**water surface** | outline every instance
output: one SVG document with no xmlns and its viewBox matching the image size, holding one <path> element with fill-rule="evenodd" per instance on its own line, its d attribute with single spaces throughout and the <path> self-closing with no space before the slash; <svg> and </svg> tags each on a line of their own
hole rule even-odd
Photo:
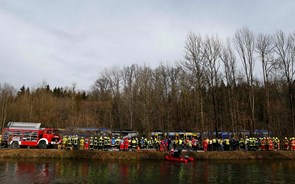
<svg viewBox="0 0 295 184">
<path fill-rule="evenodd" d="M 294 174 L 295 168 L 295 161 L 198 161 L 186 164 L 166 161 L 130 161 L 90 160 L 57 160 L 51 159 L 47 160 L 41 159 L 2 159 L 0 162 L 0 183 L 19 183 L 23 184 L 28 183 L 102 183 L 156 183 L 244 183 L 295 183 L 295 178 Z"/>
</svg>

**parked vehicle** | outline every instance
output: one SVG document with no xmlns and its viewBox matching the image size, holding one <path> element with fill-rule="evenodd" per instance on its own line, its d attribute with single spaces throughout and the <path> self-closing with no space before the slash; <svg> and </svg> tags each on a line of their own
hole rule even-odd
<svg viewBox="0 0 295 184">
<path fill-rule="evenodd" d="M 46 149 L 48 147 L 52 147 L 57 146 L 60 141 L 61 140 L 59 135 L 58 130 L 51 128 L 40 128 L 41 124 L 41 123 L 16 122 L 9 122 L 7 126 L 7 128 L 3 128 L 2 133 L 2 137 L 1 146 L 4 147 L 14 148 L 14 149 L 22 147 L 37 147 L 42 149 Z"/>
</svg>

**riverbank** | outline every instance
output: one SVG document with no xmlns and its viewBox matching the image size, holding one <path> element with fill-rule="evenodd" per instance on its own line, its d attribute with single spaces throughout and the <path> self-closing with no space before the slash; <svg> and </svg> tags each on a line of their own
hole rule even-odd
<svg viewBox="0 0 295 184">
<path fill-rule="evenodd" d="M 93 159 L 108 160 L 106 159 L 115 160 L 163 160 L 166 153 L 161 152 L 157 151 L 142 151 L 136 152 L 128 151 L 130 152 L 108 151 L 70 151 L 66 150 L 46 149 L 0 149 L 0 158 L 35 158 L 58 159 Z M 289 151 L 261 151 L 249 152 L 239 151 L 230 151 L 228 152 L 224 151 L 222 152 L 185 152 L 182 154 L 186 154 L 192 157 L 196 160 L 274 160 L 279 159 L 277 160 L 295 159 L 295 152 Z"/>
</svg>

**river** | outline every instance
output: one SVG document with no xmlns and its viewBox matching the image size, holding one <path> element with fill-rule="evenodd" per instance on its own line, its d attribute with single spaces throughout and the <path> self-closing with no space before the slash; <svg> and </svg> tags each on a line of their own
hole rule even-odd
<svg viewBox="0 0 295 184">
<path fill-rule="evenodd" d="M 50 159 L 46 160 L 42 159 L 20 159 L 0 159 L 0 183 L 19 183 L 23 184 L 30 183 L 76 183 L 138 183 L 142 184 L 147 183 L 216 183 L 281 183 L 295 183 L 295 161 L 291 160 L 287 161 L 278 160 L 274 161 L 197 161 L 185 164 L 166 161 L 135 161 L 87 160 L 58 160 Z"/>
</svg>

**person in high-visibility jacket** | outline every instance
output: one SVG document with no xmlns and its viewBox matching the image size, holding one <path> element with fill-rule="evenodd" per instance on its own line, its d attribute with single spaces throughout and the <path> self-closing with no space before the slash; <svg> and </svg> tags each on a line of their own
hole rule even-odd
<svg viewBox="0 0 295 184">
<path fill-rule="evenodd" d="M 91 136 L 89 140 L 89 150 L 94 150 L 94 140 L 92 136 Z"/>
<path fill-rule="evenodd" d="M 69 136 L 67 140 L 67 149 L 72 150 L 73 149 L 72 142 L 72 136 Z"/>
<path fill-rule="evenodd" d="M 74 150 L 78 150 L 78 140 L 79 142 L 78 137 L 77 135 L 73 138 L 73 142 Z"/>
<path fill-rule="evenodd" d="M 98 149 L 101 150 L 103 149 L 103 145 L 104 145 L 103 141 L 104 141 L 102 136 L 100 136 L 98 140 Z"/>
<path fill-rule="evenodd" d="M 68 139 L 66 135 L 65 135 L 62 140 L 62 149 L 66 149 L 67 147 L 67 143 Z"/>
<path fill-rule="evenodd" d="M 79 150 L 84 150 L 84 144 L 85 140 L 84 142 L 84 137 L 81 137 L 79 141 Z"/>
<path fill-rule="evenodd" d="M 98 139 L 96 135 L 94 138 L 94 150 L 97 150 L 98 148 Z"/>
</svg>

